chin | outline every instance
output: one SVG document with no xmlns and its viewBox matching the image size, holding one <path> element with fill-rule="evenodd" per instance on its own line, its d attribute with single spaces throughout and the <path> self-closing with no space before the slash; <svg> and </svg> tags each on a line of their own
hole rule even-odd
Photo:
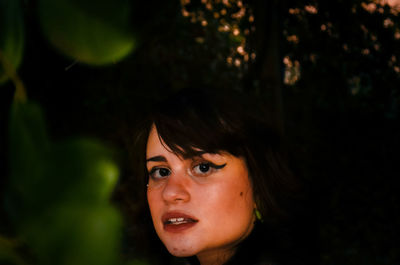
<svg viewBox="0 0 400 265">
<path fill-rule="evenodd" d="M 193 256 L 197 254 L 197 251 L 187 242 L 179 244 L 178 242 L 174 242 L 169 244 L 168 242 L 164 242 L 164 244 L 171 255 L 178 257 L 186 257 Z"/>
<path fill-rule="evenodd" d="M 168 250 L 170 254 L 176 257 L 188 257 L 196 255 L 197 254 L 190 251 L 188 251 L 184 249 L 175 249 L 173 250 Z"/>
</svg>

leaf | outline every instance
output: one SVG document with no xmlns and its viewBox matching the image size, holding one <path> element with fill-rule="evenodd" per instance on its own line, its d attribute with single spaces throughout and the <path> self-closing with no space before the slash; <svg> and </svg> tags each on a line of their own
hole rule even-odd
<svg viewBox="0 0 400 265">
<path fill-rule="evenodd" d="M 46 185 L 49 192 L 48 196 L 52 197 L 55 200 L 59 199 L 64 201 L 86 203 L 95 203 L 108 202 L 119 176 L 119 171 L 118 167 L 113 160 L 110 150 L 97 141 L 92 139 L 74 139 L 54 144 L 46 178 L 48 180 L 42 185 Z"/>
<path fill-rule="evenodd" d="M 44 118 L 41 108 L 36 103 L 30 102 L 24 103 L 14 102 L 11 108 L 9 124 L 9 163 L 10 175 L 8 185 L 6 200 L 9 214 L 14 221 L 18 222 L 33 214 L 40 205 L 36 202 L 37 194 L 40 194 L 41 183 L 43 182 L 47 159 L 50 149 Z"/>
<path fill-rule="evenodd" d="M 40 0 L 38 5 L 40 23 L 44 34 L 55 47 L 66 55 L 78 61 L 92 65 L 103 65 L 119 61 L 129 54 L 135 47 L 136 41 L 130 29 L 130 1 L 126 0 L 89 0 L 85 1 L 69 0 Z"/>
<path fill-rule="evenodd" d="M 15 72 L 22 60 L 24 47 L 24 32 L 23 17 L 20 0 L 0 0 L 0 84 L 9 79 L 10 72 Z"/>
<path fill-rule="evenodd" d="M 47 135 L 44 116 L 39 105 L 31 102 L 23 103 L 15 101 L 12 106 L 9 125 L 10 155 L 10 176 L 8 186 L 6 190 L 6 210 L 15 224 L 19 237 L 25 239 L 28 246 L 41 265 L 59 264 L 64 265 L 82 265 L 91 264 L 104 265 L 119 264 L 118 250 L 120 245 L 122 220 L 117 210 L 111 206 L 109 201 L 111 193 L 118 179 L 119 170 L 112 158 L 112 154 L 109 149 L 96 140 L 88 139 L 74 139 L 57 143 L 50 142 Z M 22 264 L 23 260 L 9 247 L 0 252 L 0 260 L 12 261 L 16 264 Z"/>
<path fill-rule="evenodd" d="M 86 204 L 67 203 L 65 204 L 60 204 L 25 224 L 22 229 L 29 245 L 37 257 L 41 265 L 51 265 L 55 264 L 62 265 L 85 265 L 89 264 L 106 265 L 118 264 L 118 255 L 121 238 L 121 234 L 122 220 L 118 212 L 111 206 L 106 204 L 97 206 Z"/>
<path fill-rule="evenodd" d="M 14 102 L 11 111 L 9 129 L 10 176 L 7 190 L 6 203 L 10 216 L 16 223 L 28 221 L 33 216 L 58 203 L 73 202 L 97 204 L 102 203 L 108 203 L 112 192 L 118 179 L 119 171 L 117 164 L 113 160 L 111 151 L 96 140 L 90 139 L 74 139 L 57 143 L 51 143 L 48 139 L 44 117 L 41 109 L 37 104 L 30 102 L 24 103 Z"/>
</svg>

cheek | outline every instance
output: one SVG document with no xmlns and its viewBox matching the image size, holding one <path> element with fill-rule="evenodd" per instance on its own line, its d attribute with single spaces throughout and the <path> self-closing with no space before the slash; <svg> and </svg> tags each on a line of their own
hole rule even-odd
<svg viewBox="0 0 400 265">
<path fill-rule="evenodd" d="M 252 190 L 249 184 L 245 180 L 240 182 L 224 182 L 200 193 L 199 196 L 201 200 L 207 207 L 208 214 L 216 219 L 223 217 L 226 220 L 220 220 L 228 223 L 227 219 L 231 218 L 234 220 L 235 218 L 246 219 L 252 213 L 254 206 Z"/>
<path fill-rule="evenodd" d="M 206 229 L 203 234 L 207 234 L 207 240 L 211 240 L 211 246 L 217 246 L 235 244 L 243 239 L 252 230 L 252 226 L 254 222 L 253 213 L 253 209 L 254 205 L 253 201 L 251 188 L 233 183 L 230 185 L 225 184 L 213 189 L 210 193 L 203 192 L 202 202 L 204 206 L 202 216 L 206 216 Z"/>
<path fill-rule="evenodd" d="M 151 192 L 147 191 L 147 201 L 150 208 L 151 208 L 151 207 L 153 203 L 152 195 Z"/>
<path fill-rule="evenodd" d="M 152 218 L 153 218 L 153 220 L 157 217 L 159 213 L 159 209 L 161 206 L 160 201 L 156 192 L 152 191 L 147 191 L 147 200 Z"/>
</svg>

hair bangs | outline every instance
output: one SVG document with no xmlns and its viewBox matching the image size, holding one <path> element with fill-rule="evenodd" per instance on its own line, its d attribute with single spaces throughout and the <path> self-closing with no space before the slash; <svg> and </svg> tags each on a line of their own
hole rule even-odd
<svg viewBox="0 0 400 265">
<path fill-rule="evenodd" d="M 221 105 L 223 103 L 210 95 L 208 98 L 201 97 L 197 98 L 193 97 L 175 102 L 172 100 L 168 106 L 157 106 L 163 108 L 163 112 L 157 110 L 154 114 L 153 121 L 161 141 L 173 152 L 185 158 L 198 156 L 204 153 L 218 153 L 226 151 L 234 155 L 239 156 L 240 143 L 243 139 L 238 121 L 234 120 L 238 115 L 222 111 Z M 179 111 L 175 111 L 175 106 L 179 106 Z"/>
<path fill-rule="evenodd" d="M 161 143 L 165 144 L 168 149 L 184 158 L 189 158 L 201 155 L 204 153 L 219 153 L 223 151 L 226 151 L 233 154 L 237 153 L 235 150 L 237 146 L 237 140 L 234 140 L 235 136 L 224 125 L 221 120 L 215 119 L 199 122 L 199 120 L 186 120 L 183 122 L 175 120 L 171 120 L 165 117 L 163 119 L 155 120 L 154 124 L 157 130 Z"/>
</svg>

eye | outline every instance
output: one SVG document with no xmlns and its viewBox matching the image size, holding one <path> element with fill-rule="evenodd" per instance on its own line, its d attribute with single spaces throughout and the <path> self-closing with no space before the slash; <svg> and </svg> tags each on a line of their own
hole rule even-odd
<svg viewBox="0 0 400 265">
<path fill-rule="evenodd" d="M 195 173 L 199 174 L 203 174 L 208 172 L 211 168 L 209 163 L 200 163 L 200 164 L 194 167 L 193 169 Z"/>
<path fill-rule="evenodd" d="M 220 165 L 216 165 L 210 162 L 202 162 L 193 167 L 192 172 L 193 170 L 194 175 L 201 176 L 206 176 L 213 173 L 214 172 L 225 167 L 226 164 Z"/>
<path fill-rule="evenodd" d="M 171 171 L 167 168 L 156 168 L 158 167 L 151 169 L 150 173 L 149 171 L 149 176 L 153 179 L 155 180 L 162 179 L 170 175 L 171 173 Z"/>
</svg>

